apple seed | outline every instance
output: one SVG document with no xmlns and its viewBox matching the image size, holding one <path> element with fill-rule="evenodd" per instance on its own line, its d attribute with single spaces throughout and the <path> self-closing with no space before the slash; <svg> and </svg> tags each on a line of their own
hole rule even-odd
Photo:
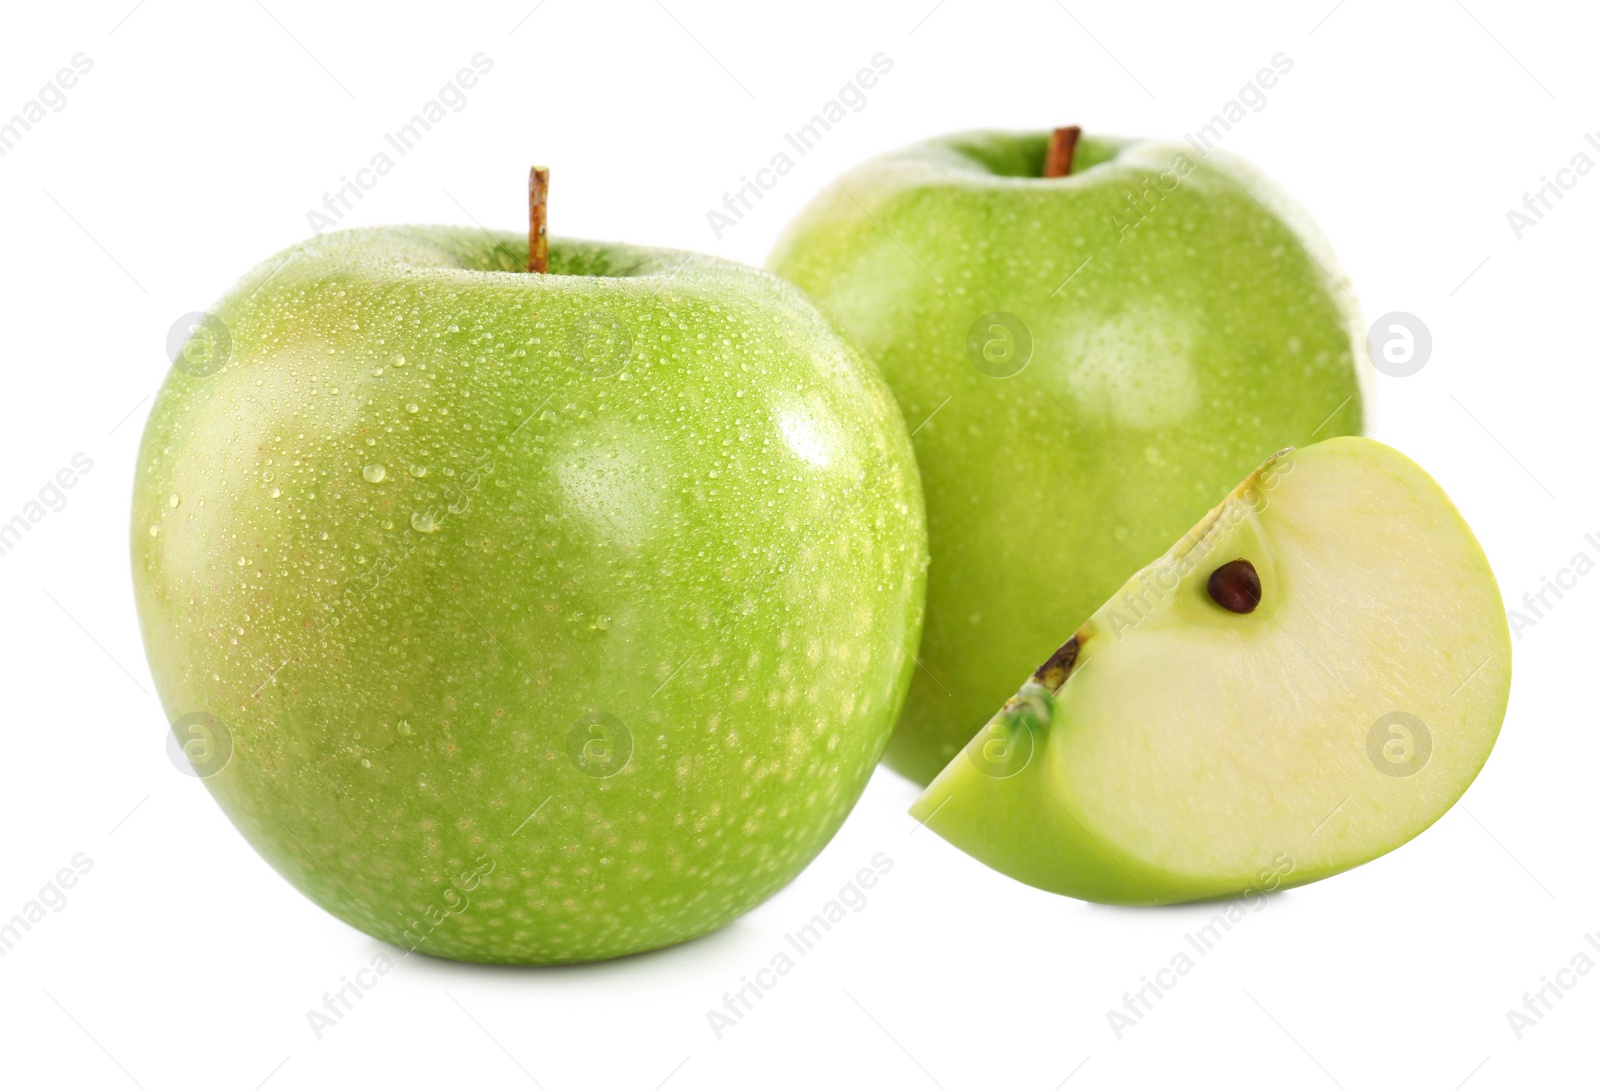
<svg viewBox="0 0 1600 1090">
<path fill-rule="evenodd" d="M 1077 659 L 1079 650 L 1079 636 L 1074 635 L 1052 654 L 1048 660 L 1035 671 L 1032 680 L 1036 683 L 1051 689 L 1059 689 L 1070 673 Z"/>
<path fill-rule="evenodd" d="M 1250 561 L 1241 558 L 1226 563 L 1212 572 L 1207 583 L 1207 590 L 1214 601 L 1228 611 L 1239 614 L 1252 613 L 1260 603 L 1262 595 L 1259 575 Z"/>
</svg>

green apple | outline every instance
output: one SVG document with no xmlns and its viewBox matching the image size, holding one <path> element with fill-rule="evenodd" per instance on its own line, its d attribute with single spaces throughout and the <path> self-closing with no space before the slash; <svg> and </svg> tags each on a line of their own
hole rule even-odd
<svg viewBox="0 0 1600 1090">
<path fill-rule="evenodd" d="M 133 573 L 145 644 L 166 712 L 184 733 L 204 727 L 209 790 L 252 845 L 311 900 L 366 933 L 427 953 L 478 961 L 545 963 L 607 958 L 683 941 L 733 920 L 791 880 L 839 828 L 881 755 L 908 683 L 923 610 L 926 548 L 919 480 L 903 422 L 875 370 L 795 288 L 762 271 L 681 253 L 553 239 L 548 274 L 529 273 L 522 237 L 451 228 L 386 228 L 331 234 L 290 250 L 244 277 L 178 360 L 156 402 L 140 450 L 132 519 Z"/>
<path fill-rule="evenodd" d="M 1127 904 L 1165 903 L 1263 891 L 1313 881 L 1371 860 L 1410 840 L 1446 812 L 1482 768 L 1499 733 L 1510 688 L 1511 640 L 1496 580 L 1472 533 L 1439 485 L 1405 456 L 1371 439 L 1337 438 L 1269 459 L 1164 555 L 1129 580 L 1046 662 L 919 798 L 912 812 L 946 839 L 996 869 L 1039 888 L 1091 900 Z"/>
<path fill-rule="evenodd" d="M 1046 136 L 984 133 L 943 138 L 865 164 L 827 190 L 788 229 L 769 266 L 801 286 L 878 361 L 911 429 L 925 489 L 931 556 L 927 622 L 917 671 L 887 757 L 892 767 L 925 784 L 1058 641 L 1061 618 L 1085 616 L 1133 572 L 1160 552 L 1270 450 L 1362 429 L 1360 316 L 1326 246 L 1300 211 L 1249 166 L 1217 150 L 1086 137 L 1077 145 L 1071 176 L 1043 178 Z"/>
</svg>

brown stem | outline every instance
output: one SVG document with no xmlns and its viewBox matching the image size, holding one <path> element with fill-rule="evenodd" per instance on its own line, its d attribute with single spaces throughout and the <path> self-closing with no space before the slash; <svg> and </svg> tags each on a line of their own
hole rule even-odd
<svg viewBox="0 0 1600 1090">
<path fill-rule="evenodd" d="M 548 273 L 547 206 L 548 198 L 549 172 L 547 167 L 535 166 L 530 169 L 528 189 L 529 199 L 529 272 Z"/>
<path fill-rule="evenodd" d="M 1047 149 L 1043 177 L 1048 178 L 1059 178 L 1071 175 L 1074 151 L 1081 132 L 1077 125 L 1053 129 Z"/>
</svg>

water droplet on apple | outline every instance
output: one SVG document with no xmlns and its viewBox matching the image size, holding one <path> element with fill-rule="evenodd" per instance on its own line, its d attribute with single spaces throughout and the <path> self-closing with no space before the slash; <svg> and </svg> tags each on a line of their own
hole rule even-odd
<svg viewBox="0 0 1600 1090">
<path fill-rule="evenodd" d="M 168 506 L 171 508 L 177 508 L 181 503 L 180 496 L 176 493 L 172 493 L 168 499 Z"/>
<path fill-rule="evenodd" d="M 269 494 L 270 498 L 279 498 L 281 495 L 281 489 L 278 487 L 273 487 Z"/>
<path fill-rule="evenodd" d="M 363 470 L 363 475 L 366 480 L 371 483 L 378 483 L 384 480 L 386 476 L 386 467 L 380 463 L 373 463 L 367 465 Z"/>
<path fill-rule="evenodd" d="M 409 473 L 416 478 L 421 478 L 427 475 L 427 467 L 420 464 L 414 464 L 410 466 Z"/>
<path fill-rule="evenodd" d="M 374 377 L 380 377 L 384 372 L 383 366 L 373 367 L 370 374 Z"/>
<path fill-rule="evenodd" d="M 151 525 L 149 528 L 149 532 L 150 536 L 154 537 L 158 535 L 159 531 L 159 527 L 156 525 Z"/>
<path fill-rule="evenodd" d="M 406 403 L 405 408 L 406 412 L 411 413 L 415 413 L 419 411 L 419 406 L 415 401 Z"/>
<path fill-rule="evenodd" d="M 403 354 L 397 353 L 390 359 L 390 365 L 394 367 L 404 367 L 406 364 L 406 358 Z"/>
<path fill-rule="evenodd" d="M 414 530 L 423 533 L 429 533 L 437 531 L 440 527 L 441 521 L 432 508 L 414 512 L 411 516 L 411 524 Z"/>
</svg>

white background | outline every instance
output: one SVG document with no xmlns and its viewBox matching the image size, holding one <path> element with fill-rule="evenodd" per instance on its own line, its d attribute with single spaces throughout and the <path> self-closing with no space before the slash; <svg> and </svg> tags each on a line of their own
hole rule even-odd
<svg viewBox="0 0 1600 1090">
<path fill-rule="evenodd" d="M 177 316 L 206 308 L 249 266 L 309 233 L 306 216 L 478 51 L 495 68 L 343 221 L 522 225 L 529 162 L 552 164 L 554 233 L 698 249 L 758 264 L 787 219 L 829 178 L 865 157 L 946 130 L 1080 123 L 1092 131 L 1177 137 L 1200 127 L 1279 51 L 1295 68 L 1224 142 L 1281 181 L 1318 219 L 1351 273 L 1368 317 L 1408 310 L 1432 328 L 1434 357 L 1414 378 L 1378 378 L 1375 434 L 1420 460 L 1456 499 L 1494 563 L 1509 607 L 1569 563 L 1600 525 L 1594 476 L 1597 171 L 1518 241 L 1505 213 L 1580 152 L 1600 121 L 1597 17 L 1583 7 L 1498 0 L 1359 0 L 1213 5 L 1066 0 L 727 3 L 645 0 L 343 5 L 305 0 L 8 5 L 0 18 L 0 120 L 82 51 L 94 68 L 0 163 L 3 424 L 0 428 L 0 522 L 14 514 L 78 451 L 95 467 L 0 565 L 0 628 L 8 709 L 0 771 L 0 918 L 9 918 L 80 851 L 94 868 L 0 963 L 0 1080 L 10 1085 L 206 1087 L 539 1085 L 545 1087 L 921 1086 L 1026 1088 L 1252 1084 L 1472 1088 L 1592 1084 L 1600 972 L 1586 978 L 1518 1041 L 1505 1015 L 1600 932 L 1595 685 L 1600 573 L 1584 579 L 1517 641 L 1511 709 L 1497 750 L 1463 802 L 1415 842 L 1355 872 L 1269 899 L 1119 1041 L 1106 1018 L 1214 909 L 1115 910 L 1050 896 L 987 871 L 905 817 L 914 787 L 882 769 L 838 838 L 792 886 L 723 931 L 676 949 L 597 966 L 517 971 L 409 957 L 319 1042 L 305 1013 L 383 947 L 322 913 L 258 860 L 195 781 L 171 765 L 130 599 L 126 528 L 134 453 Z M 893 872 L 746 1019 L 717 1040 L 705 1017 L 878 851 L 894 859 Z M 705 215 L 879 51 L 894 70 L 742 223 L 716 240 Z"/>
</svg>

